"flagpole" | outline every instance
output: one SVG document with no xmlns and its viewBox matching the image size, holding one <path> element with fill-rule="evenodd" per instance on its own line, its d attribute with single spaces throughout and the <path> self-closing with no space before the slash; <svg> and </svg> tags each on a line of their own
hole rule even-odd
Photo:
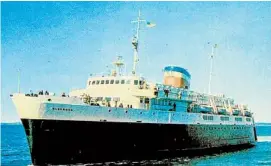
<svg viewBox="0 0 271 166">
<path fill-rule="evenodd" d="M 139 9 L 137 24 L 137 32 L 136 37 L 138 41 L 139 39 L 139 35 L 140 23 L 140 19 L 141 13 Z"/>
<path fill-rule="evenodd" d="M 213 47 L 212 45 L 212 50 L 210 58 L 211 58 L 210 61 L 210 71 L 209 80 L 208 93 L 211 94 L 211 83 L 213 72 L 213 62 L 214 54 L 214 50 L 216 47 L 216 45 L 214 45 Z"/>
</svg>

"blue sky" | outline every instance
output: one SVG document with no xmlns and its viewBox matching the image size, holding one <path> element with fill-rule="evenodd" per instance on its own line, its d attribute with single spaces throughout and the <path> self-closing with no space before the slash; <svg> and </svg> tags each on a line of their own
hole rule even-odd
<svg viewBox="0 0 271 166">
<path fill-rule="evenodd" d="M 228 96 L 233 97 L 236 101 L 248 104 L 254 113 L 256 121 L 271 122 L 271 15 L 271 2 L 266 2 L 1 2 L 1 30 L 2 50 L 1 54 L 2 62 L 1 66 L 2 72 L 2 121 L 19 121 L 18 116 L 9 95 L 17 91 L 17 69 L 21 67 L 21 91 L 26 92 L 44 89 L 58 93 L 67 92 L 75 88 L 82 88 L 86 86 L 86 80 L 90 73 L 98 73 L 107 71 L 107 67 L 117 55 L 121 55 L 125 60 L 128 72 L 132 70 L 132 60 L 133 52 L 131 44 L 131 40 L 136 28 L 130 22 L 136 18 L 139 8 L 144 18 L 157 24 L 155 28 L 142 28 L 140 39 L 139 66 L 139 72 L 150 80 L 162 82 L 162 68 L 168 65 L 177 65 L 188 69 L 192 76 L 191 83 L 191 89 L 207 93 L 210 62 L 207 55 L 212 51 L 209 42 L 218 44 L 217 54 L 215 58 L 212 88 L 212 93 L 223 93 Z"/>
</svg>

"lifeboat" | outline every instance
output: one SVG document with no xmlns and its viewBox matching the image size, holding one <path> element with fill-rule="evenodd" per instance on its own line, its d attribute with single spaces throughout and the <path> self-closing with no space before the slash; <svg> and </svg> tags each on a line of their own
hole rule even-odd
<svg viewBox="0 0 271 166">
<path fill-rule="evenodd" d="M 237 109 L 233 109 L 232 114 L 233 115 L 237 116 L 241 115 L 241 110 Z"/>
<path fill-rule="evenodd" d="M 200 105 L 196 104 L 192 106 L 191 112 L 198 113 L 213 113 L 214 112 L 212 107 L 207 105 Z"/>
<path fill-rule="evenodd" d="M 225 108 L 218 108 L 217 113 L 221 115 L 228 115 L 229 114 Z"/>
</svg>

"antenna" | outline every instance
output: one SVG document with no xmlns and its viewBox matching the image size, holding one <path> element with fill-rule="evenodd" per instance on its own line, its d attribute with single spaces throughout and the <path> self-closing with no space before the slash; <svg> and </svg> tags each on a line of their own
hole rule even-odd
<svg viewBox="0 0 271 166">
<path fill-rule="evenodd" d="M 215 49 L 217 48 L 217 44 L 216 43 L 213 47 L 212 45 L 212 52 L 210 56 L 210 71 L 209 82 L 208 93 L 211 94 L 211 81 L 213 73 L 213 61 Z"/>
</svg>

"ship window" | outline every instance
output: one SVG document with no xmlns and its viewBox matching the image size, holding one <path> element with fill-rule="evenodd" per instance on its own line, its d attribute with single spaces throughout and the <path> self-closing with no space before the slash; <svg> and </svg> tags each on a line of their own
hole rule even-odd
<svg viewBox="0 0 271 166">
<path fill-rule="evenodd" d="M 236 116 L 235 121 L 242 121 L 242 118 L 237 118 Z"/>
<path fill-rule="evenodd" d="M 130 84 L 131 81 L 130 80 L 126 80 L 126 84 Z"/>
<path fill-rule="evenodd" d="M 145 98 L 145 103 L 148 104 L 149 104 L 149 98 Z"/>
<path fill-rule="evenodd" d="M 134 80 L 134 85 L 138 85 L 138 80 Z"/>
<path fill-rule="evenodd" d="M 125 80 L 121 80 L 121 84 L 125 84 Z"/>
<path fill-rule="evenodd" d="M 139 83 L 139 85 L 143 85 L 143 81 L 140 80 Z"/>
<path fill-rule="evenodd" d="M 250 118 L 246 118 L 246 121 L 250 122 L 252 120 Z"/>
<path fill-rule="evenodd" d="M 101 80 L 101 84 L 104 84 L 104 80 Z"/>
<path fill-rule="evenodd" d="M 143 99 L 144 98 L 140 97 L 140 103 L 143 103 Z"/>
<path fill-rule="evenodd" d="M 208 120 L 213 120 L 213 116 L 208 116 Z"/>
<path fill-rule="evenodd" d="M 89 85 L 91 85 L 91 81 L 89 81 Z"/>
<path fill-rule="evenodd" d="M 220 117 L 221 121 L 229 121 L 229 117 Z"/>
<path fill-rule="evenodd" d="M 92 81 L 92 85 L 96 84 L 95 83 L 95 81 Z"/>
<path fill-rule="evenodd" d="M 104 83 L 109 84 L 109 80 L 105 80 L 107 81 Z"/>
<path fill-rule="evenodd" d="M 206 120 L 213 120 L 213 116 L 211 116 L 203 115 L 203 119 Z"/>
<path fill-rule="evenodd" d="M 116 79 L 115 84 L 119 84 L 119 80 L 117 80 Z"/>
<path fill-rule="evenodd" d="M 110 84 L 114 84 L 114 80 L 110 80 Z"/>
<path fill-rule="evenodd" d="M 98 79 L 96 82 L 97 86 L 100 82 Z"/>
</svg>

